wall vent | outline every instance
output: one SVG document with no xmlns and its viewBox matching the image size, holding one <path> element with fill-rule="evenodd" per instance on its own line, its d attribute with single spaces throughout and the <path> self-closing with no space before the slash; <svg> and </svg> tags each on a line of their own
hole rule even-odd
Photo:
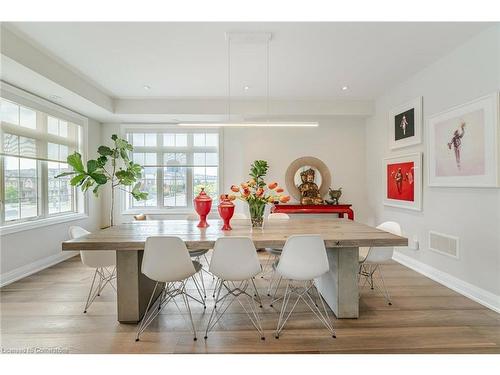
<svg viewBox="0 0 500 375">
<path fill-rule="evenodd" d="M 429 231 L 429 249 L 445 255 L 450 256 L 454 258 L 459 258 L 459 238 L 457 237 L 432 231 Z"/>
</svg>

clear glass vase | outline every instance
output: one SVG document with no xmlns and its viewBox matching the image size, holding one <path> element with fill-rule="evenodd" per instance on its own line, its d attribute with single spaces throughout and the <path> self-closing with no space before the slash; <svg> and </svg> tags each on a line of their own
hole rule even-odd
<svg viewBox="0 0 500 375">
<path fill-rule="evenodd" d="M 252 202 L 249 202 L 249 206 L 250 216 L 253 229 L 254 228 L 262 228 L 263 226 L 264 211 L 265 209 L 266 203 L 262 201 L 256 201 Z"/>
</svg>

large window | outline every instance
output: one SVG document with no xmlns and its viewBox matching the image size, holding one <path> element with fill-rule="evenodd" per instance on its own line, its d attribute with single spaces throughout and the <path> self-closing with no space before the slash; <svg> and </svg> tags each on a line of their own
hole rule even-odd
<svg viewBox="0 0 500 375">
<path fill-rule="evenodd" d="M 42 110 L 32 98 L 27 99 L 23 96 L 18 96 L 19 100 L 15 100 L 16 96 L 2 87 L 2 94 L 0 98 L 0 173 L 0 226 L 4 226 L 51 217 L 75 213 L 83 206 L 78 204 L 78 194 L 69 182 L 71 177 L 54 178 L 58 175 L 69 170 L 66 159 L 69 154 L 80 149 L 82 138 L 82 124 L 77 124 L 64 115 L 55 111 Z"/>
<path fill-rule="evenodd" d="M 188 131 L 180 129 L 166 128 L 165 130 L 151 129 L 147 130 L 143 127 L 125 128 L 126 136 L 135 148 L 131 156 L 134 161 L 144 166 L 142 182 L 142 189 L 149 193 L 148 200 L 138 202 L 129 197 L 127 204 L 128 209 L 146 208 L 163 209 L 174 209 L 193 208 L 192 200 L 203 188 L 214 200 L 214 208 L 218 198 L 220 173 L 219 160 L 219 149 L 220 135 L 217 129 L 203 129 Z"/>
</svg>

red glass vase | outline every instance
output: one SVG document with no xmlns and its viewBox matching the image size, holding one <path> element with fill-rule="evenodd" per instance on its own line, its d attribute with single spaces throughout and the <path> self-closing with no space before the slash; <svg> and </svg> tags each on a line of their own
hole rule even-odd
<svg viewBox="0 0 500 375">
<path fill-rule="evenodd" d="M 221 218 L 222 218 L 224 223 L 221 229 L 225 231 L 232 230 L 231 226 L 230 225 L 230 220 L 232 217 L 234 213 L 235 207 L 234 203 L 230 200 L 228 195 L 226 193 L 225 195 L 221 195 L 220 199 L 220 203 L 218 207 L 218 211 Z"/>
<path fill-rule="evenodd" d="M 211 209 L 212 203 L 212 198 L 206 194 L 203 187 L 201 191 L 197 197 L 195 197 L 193 201 L 195 210 L 201 219 L 196 227 L 205 228 L 209 226 L 206 219 Z"/>
</svg>

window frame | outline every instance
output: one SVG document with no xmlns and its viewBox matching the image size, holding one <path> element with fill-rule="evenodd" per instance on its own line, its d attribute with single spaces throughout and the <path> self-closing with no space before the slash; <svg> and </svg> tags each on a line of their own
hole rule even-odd
<svg viewBox="0 0 500 375">
<path fill-rule="evenodd" d="M 190 133 L 211 133 L 218 134 L 218 144 L 217 148 L 218 160 L 218 174 L 217 178 L 218 188 L 217 194 L 220 195 L 223 188 L 223 128 L 206 127 L 186 128 L 180 127 L 175 124 L 145 124 L 136 123 L 132 124 L 121 124 L 120 129 L 120 136 L 126 139 L 128 133 L 157 133 L 157 141 L 165 133 L 179 133 L 183 134 Z M 193 184 L 188 181 L 193 181 L 192 168 L 188 167 L 186 175 L 187 184 L 186 185 L 187 207 L 172 207 L 164 206 L 163 184 L 164 180 L 164 167 L 157 167 L 157 176 L 156 180 L 157 192 L 157 206 L 131 207 L 128 202 L 131 198 L 127 196 L 129 194 L 122 194 L 122 199 L 120 199 L 120 212 L 125 215 L 133 215 L 141 213 L 148 214 L 184 214 L 191 213 L 195 210 L 190 201 L 189 197 L 193 195 Z M 192 154 L 195 152 L 194 147 L 188 140 L 188 146 L 179 148 L 173 147 L 172 148 L 155 146 L 140 146 L 139 152 L 135 146 L 133 152 L 151 153 L 155 153 L 158 165 L 163 164 L 163 155 L 168 152 L 174 152 Z M 216 205 L 212 205 L 212 212 L 218 211 Z M 189 156 L 187 162 L 189 165 Z"/>
<path fill-rule="evenodd" d="M 49 184 L 48 161 L 37 157 L 23 158 L 20 154 L 19 158 L 36 160 L 37 166 L 37 216 L 28 218 L 5 221 L 5 183 L 4 172 L 6 156 L 0 154 L 0 234 L 3 235 L 69 221 L 78 220 L 88 217 L 88 199 L 78 188 L 73 188 L 73 210 L 64 212 L 49 214 L 48 206 L 49 202 Z M 81 154 L 85 163 L 87 159 L 88 119 L 76 113 L 42 98 L 1 81 L 0 92 L 0 98 L 22 107 L 37 111 L 37 123 L 42 120 L 47 127 L 48 117 L 54 117 L 60 120 L 71 122 L 79 126 L 80 137 L 78 150 Z M 41 141 L 35 140 L 40 147 L 47 147 Z M 0 136 L 5 132 L 0 131 Z M 1 141 L 3 142 L 3 135 Z"/>
</svg>

